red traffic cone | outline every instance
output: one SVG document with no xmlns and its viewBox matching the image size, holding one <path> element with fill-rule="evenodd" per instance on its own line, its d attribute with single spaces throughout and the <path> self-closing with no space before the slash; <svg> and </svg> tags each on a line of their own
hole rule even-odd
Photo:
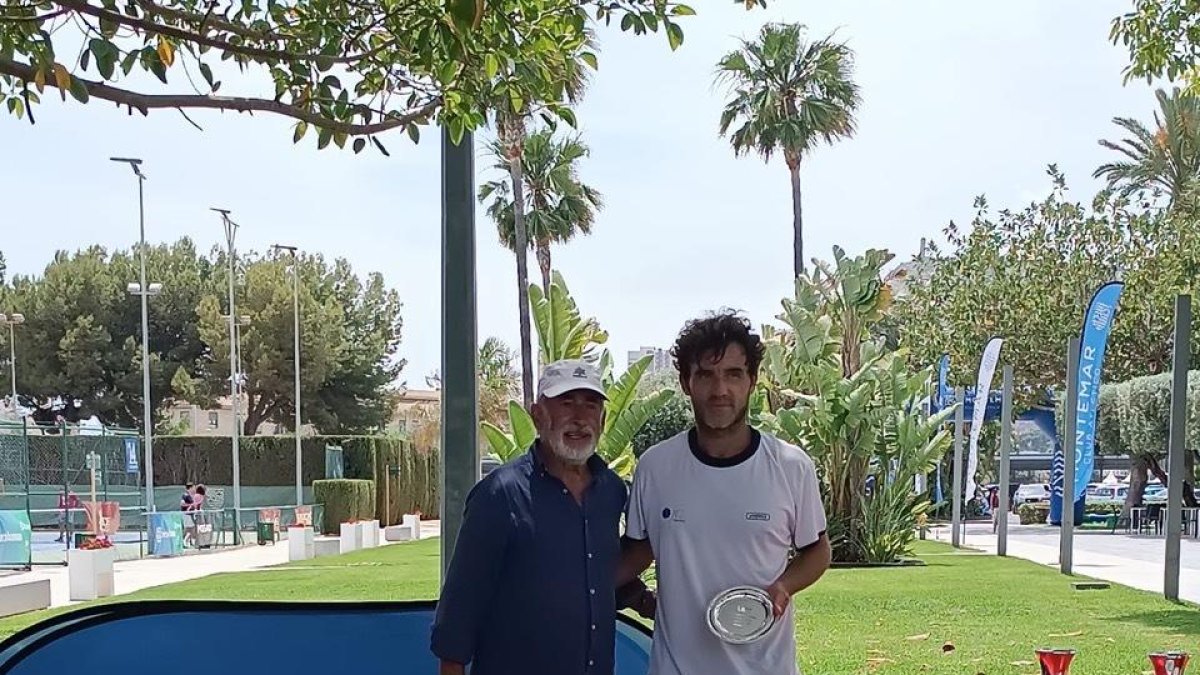
<svg viewBox="0 0 1200 675">
<path fill-rule="evenodd" d="M 1189 654 L 1185 652 L 1160 652 L 1149 654 L 1149 658 L 1153 667 L 1153 672 L 1157 675 L 1182 675 L 1189 661 Z"/>
<path fill-rule="evenodd" d="M 1070 665 L 1076 653 L 1074 649 L 1038 649 L 1036 651 L 1041 667 L 1041 675 L 1069 675 Z"/>
</svg>

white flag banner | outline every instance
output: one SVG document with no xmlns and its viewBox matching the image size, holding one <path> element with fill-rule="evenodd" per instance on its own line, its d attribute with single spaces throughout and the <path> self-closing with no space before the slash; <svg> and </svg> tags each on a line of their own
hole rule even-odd
<svg viewBox="0 0 1200 675">
<path fill-rule="evenodd" d="M 988 342 L 982 354 L 978 372 L 978 381 L 974 399 L 969 441 L 969 451 L 966 478 L 965 502 L 974 497 L 977 486 L 975 480 L 978 463 L 978 441 L 984 421 L 991 384 L 998 361 L 1003 338 L 995 337 Z"/>
</svg>

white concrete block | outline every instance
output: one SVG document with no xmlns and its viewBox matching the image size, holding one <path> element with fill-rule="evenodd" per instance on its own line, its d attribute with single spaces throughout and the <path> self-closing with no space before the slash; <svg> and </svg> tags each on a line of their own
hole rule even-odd
<svg viewBox="0 0 1200 675">
<path fill-rule="evenodd" d="M 344 554 L 358 550 L 362 547 L 362 529 L 358 523 L 342 523 L 340 526 L 340 547 L 339 552 Z"/>
<path fill-rule="evenodd" d="M 4 585 L 0 585 L 0 617 L 9 616 L 49 608 L 51 604 L 51 583 L 49 579 L 16 580 L 8 579 Z"/>
<path fill-rule="evenodd" d="M 402 522 L 403 526 L 411 528 L 412 536 L 412 540 L 419 540 L 421 537 L 421 527 L 420 525 L 421 519 L 419 514 L 404 514 Z"/>
<path fill-rule="evenodd" d="M 84 550 L 71 548 L 68 553 L 69 599 L 75 601 L 84 601 L 114 595 L 114 578 L 113 565 L 115 558 L 115 548 Z"/>
<path fill-rule="evenodd" d="M 340 553 L 341 541 L 340 537 L 326 536 L 314 537 L 313 544 L 313 557 L 319 557 L 337 555 Z"/>
<path fill-rule="evenodd" d="M 403 525 L 395 525 L 384 528 L 384 539 L 389 542 L 399 542 L 412 540 L 412 531 L 410 527 Z"/>
<path fill-rule="evenodd" d="M 290 527 L 288 530 L 288 547 L 289 561 L 294 561 L 307 560 L 315 557 L 314 544 L 314 532 L 312 527 Z"/>
</svg>

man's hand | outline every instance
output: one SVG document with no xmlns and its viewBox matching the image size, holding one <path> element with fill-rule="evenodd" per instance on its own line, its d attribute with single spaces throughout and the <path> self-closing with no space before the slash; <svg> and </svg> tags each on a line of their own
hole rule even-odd
<svg viewBox="0 0 1200 675">
<path fill-rule="evenodd" d="M 631 609 L 635 611 L 641 616 L 647 619 L 654 620 L 656 615 L 657 601 L 656 593 L 649 589 L 642 591 L 641 597 L 636 604 L 631 605 Z"/>
<path fill-rule="evenodd" d="M 791 594 L 781 581 L 776 581 L 765 589 L 771 601 L 773 609 L 773 617 L 778 620 L 785 612 L 791 600 Z"/>
</svg>

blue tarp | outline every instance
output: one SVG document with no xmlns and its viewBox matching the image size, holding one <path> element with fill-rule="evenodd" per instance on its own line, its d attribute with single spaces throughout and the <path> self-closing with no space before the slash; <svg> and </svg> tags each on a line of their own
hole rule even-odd
<svg viewBox="0 0 1200 675">
<path fill-rule="evenodd" d="M 210 601 L 153 601 L 108 604 L 88 607 L 48 619 L 0 643 L 0 675 L 44 675 L 85 671 L 91 675 L 152 675 L 196 667 L 226 675 L 260 675 L 271 672 L 292 675 L 368 674 L 427 675 L 437 672 L 437 664 L 428 647 L 435 606 L 435 602 L 304 603 Z M 647 628 L 622 615 L 618 619 L 615 675 L 646 675 L 648 668 L 651 634 Z"/>
</svg>

